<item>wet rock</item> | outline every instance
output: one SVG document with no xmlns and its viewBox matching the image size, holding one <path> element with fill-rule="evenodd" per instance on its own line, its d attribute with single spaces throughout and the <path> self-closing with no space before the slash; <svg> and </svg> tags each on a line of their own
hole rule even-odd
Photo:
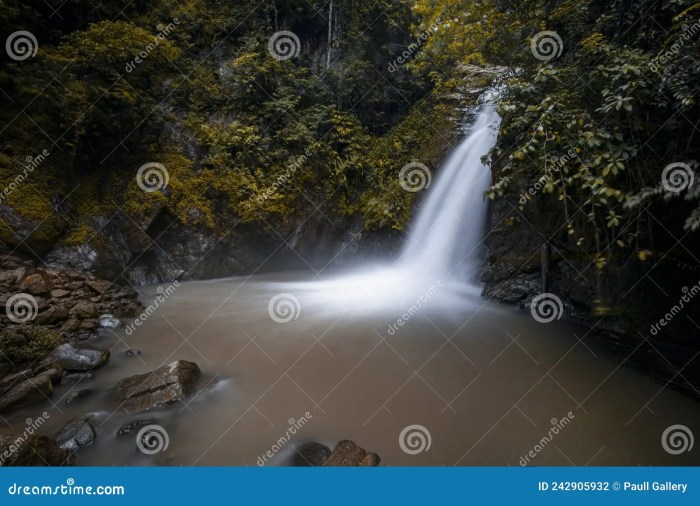
<svg viewBox="0 0 700 506">
<path fill-rule="evenodd" d="M 107 350 L 85 346 L 81 346 L 67 343 L 60 346 L 53 351 L 49 358 L 50 361 L 59 365 L 68 371 L 89 371 L 104 366 L 108 361 L 111 353 Z"/>
<path fill-rule="evenodd" d="M 120 428 L 117 432 L 117 436 L 127 436 L 138 433 L 139 430 L 144 427 L 156 423 L 156 420 L 152 419 L 144 419 L 128 423 Z"/>
<path fill-rule="evenodd" d="M 16 385 L 34 376 L 31 369 L 28 369 L 14 373 L 9 374 L 0 379 L 0 394 L 4 394 Z"/>
<path fill-rule="evenodd" d="M 94 318 L 98 317 L 99 313 L 99 308 L 97 304 L 89 302 L 83 301 L 79 301 L 70 311 L 70 315 L 82 319 Z"/>
<path fill-rule="evenodd" d="M 79 448 L 93 443 L 96 437 L 95 429 L 89 423 L 82 421 L 79 422 L 74 422 L 67 425 L 56 434 L 55 439 L 60 448 L 76 452 Z"/>
<path fill-rule="evenodd" d="M 93 389 L 83 389 L 79 390 L 74 390 L 67 394 L 65 398 L 65 404 L 71 404 L 81 400 L 87 397 L 93 393 Z"/>
<path fill-rule="evenodd" d="M 12 388 L 0 397 L 0 413 L 45 401 L 53 393 L 51 379 L 47 376 L 40 376 L 23 381 Z"/>
<path fill-rule="evenodd" d="M 147 373 L 122 379 L 113 389 L 113 393 L 119 406 L 128 412 L 136 413 L 163 407 L 186 400 L 194 393 L 202 373 L 196 363 L 180 360 Z"/>
<path fill-rule="evenodd" d="M 56 364 L 49 363 L 45 363 L 37 367 L 32 371 L 35 376 L 47 376 L 51 381 L 53 385 L 59 384 L 61 381 L 63 373 L 63 369 L 60 365 Z"/>
<path fill-rule="evenodd" d="M 117 328 L 121 325 L 121 321 L 117 318 L 110 314 L 104 314 L 99 317 L 99 323 L 100 327 L 105 328 Z"/>
<path fill-rule="evenodd" d="M 380 462 L 380 458 L 376 453 L 368 452 L 354 443 L 354 442 L 347 440 L 343 440 L 337 444 L 324 466 L 348 466 L 371 467 L 378 466 Z"/>
<path fill-rule="evenodd" d="M 320 443 L 314 442 L 307 442 L 295 448 L 295 452 L 290 459 L 290 465 L 303 467 L 312 466 L 323 466 L 330 456 L 332 452 L 328 447 Z"/>
<path fill-rule="evenodd" d="M 45 435 L 31 435 L 27 437 L 24 435 L 0 435 L 0 466 L 64 466 L 73 464 L 73 456 L 71 452 L 63 449 L 52 439 Z"/>
<path fill-rule="evenodd" d="M 98 326 L 98 325 L 95 321 L 91 320 L 84 320 L 80 325 L 80 329 L 82 330 L 86 330 L 90 331 L 91 330 L 95 330 Z"/>
<path fill-rule="evenodd" d="M 78 373 L 70 373 L 64 372 L 62 379 L 62 384 L 75 384 L 86 381 L 91 380 L 94 376 L 94 374 L 90 372 Z"/>
<path fill-rule="evenodd" d="M 25 277 L 20 284 L 20 291 L 36 295 L 40 295 L 49 293 L 49 285 L 47 277 L 44 273 L 38 273 L 31 274 Z"/>
</svg>

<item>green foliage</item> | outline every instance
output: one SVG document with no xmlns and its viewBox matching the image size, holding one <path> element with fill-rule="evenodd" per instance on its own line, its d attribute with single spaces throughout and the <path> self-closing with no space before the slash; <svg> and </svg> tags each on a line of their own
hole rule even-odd
<svg viewBox="0 0 700 506">
<path fill-rule="evenodd" d="M 34 325 L 20 325 L 22 326 L 4 329 L 0 334 L 0 347 L 3 351 L 4 356 L 14 363 L 21 364 L 29 362 L 33 363 L 44 358 L 54 349 L 63 342 L 60 332 Z"/>
</svg>

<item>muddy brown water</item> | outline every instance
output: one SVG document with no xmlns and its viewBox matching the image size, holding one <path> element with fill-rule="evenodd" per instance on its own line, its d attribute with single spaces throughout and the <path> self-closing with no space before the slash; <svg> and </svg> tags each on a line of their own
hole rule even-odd
<svg viewBox="0 0 700 506">
<path fill-rule="evenodd" d="M 558 322 L 538 323 L 529 313 L 482 299 L 474 292 L 428 282 L 404 284 L 396 274 L 378 271 L 361 276 L 318 283 L 308 273 L 288 273 L 184 283 L 133 333 L 105 331 L 93 344 L 111 348 L 112 359 L 94 378 L 82 384 L 57 386 L 50 405 L 27 408 L 0 422 L 0 433 L 22 433 L 26 418 L 36 419 L 44 410 L 50 416 L 41 429 L 51 435 L 71 420 L 90 418 L 98 434 L 95 444 L 79 450 L 77 465 L 258 465 L 269 450 L 266 465 L 284 465 L 296 444 L 314 440 L 332 447 L 338 440 L 349 439 L 381 456 L 383 465 L 413 466 L 500 465 L 519 466 L 530 452 L 529 465 L 700 465 L 700 450 L 673 455 L 664 450 L 661 436 L 668 427 L 681 424 L 700 435 L 700 403 L 616 361 L 583 331 Z M 178 359 L 194 360 L 214 386 L 184 405 L 136 416 L 120 412 L 106 400 L 105 391 L 123 377 L 146 372 Z M 168 450 L 145 456 L 136 447 L 135 436 L 116 437 L 115 432 L 125 423 L 151 417 L 168 432 Z M 277 321 L 270 317 L 270 299 L 281 294 L 291 294 L 299 302 L 278 308 Z M 93 388 L 97 394 L 66 406 L 62 399 L 72 389 Z M 423 436 L 400 442 L 400 434 L 408 426 L 418 426 Z M 146 307 L 155 299 L 157 287 L 146 287 L 140 297 Z M 302 417 L 308 417 L 287 443 L 279 442 Z M 143 351 L 139 358 L 125 356 L 128 347 Z"/>
</svg>

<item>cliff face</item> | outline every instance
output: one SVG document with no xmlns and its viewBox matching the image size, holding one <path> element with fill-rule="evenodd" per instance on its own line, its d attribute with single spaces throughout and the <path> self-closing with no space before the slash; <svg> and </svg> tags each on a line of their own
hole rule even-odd
<svg viewBox="0 0 700 506">
<path fill-rule="evenodd" d="M 666 246 L 664 255 L 654 259 L 613 258 L 602 271 L 596 267 L 594 255 L 581 250 L 568 237 L 563 222 L 561 207 L 551 195 L 536 196 L 525 207 L 520 204 L 520 190 L 507 191 L 492 203 L 490 217 L 490 230 L 486 238 L 488 252 L 482 276 L 484 297 L 518 305 L 529 311 L 533 298 L 544 291 L 561 298 L 563 309 L 562 318 L 582 326 L 581 336 L 585 340 L 602 340 L 619 357 L 666 383 L 694 395 L 700 395 L 700 339 L 700 274 L 698 267 L 685 259 L 693 255 L 692 237 L 683 236 L 683 241 L 674 241 L 672 233 L 656 230 L 658 243 Z M 496 163 L 493 168 L 494 181 L 500 176 L 500 167 Z M 549 255 L 543 255 L 543 247 L 548 247 Z M 543 269 L 547 271 L 543 288 Z"/>
</svg>

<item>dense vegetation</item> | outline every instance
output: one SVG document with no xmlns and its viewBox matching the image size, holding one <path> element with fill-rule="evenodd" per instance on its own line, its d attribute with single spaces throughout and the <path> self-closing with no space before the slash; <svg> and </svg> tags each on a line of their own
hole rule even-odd
<svg viewBox="0 0 700 506">
<path fill-rule="evenodd" d="M 673 246 L 673 237 L 681 238 L 700 227 L 700 184 L 675 193 L 662 186 L 662 170 L 672 162 L 698 168 L 700 4 L 692 1 L 472 0 L 370 0 L 226 1 L 218 0 L 114 2 L 71 0 L 54 13 L 52 1 L 11 1 L 0 3 L 0 19 L 7 33 L 27 29 L 39 39 L 38 55 L 18 62 L 4 57 L 0 78 L 2 92 L 0 182 L 7 187 L 32 155 L 50 151 L 27 185 L 21 185 L 2 201 L 25 216 L 46 224 L 70 218 L 70 224 L 56 223 L 68 244 L 81 244 L 101 225 L 93 216 L 109 216 L 120 208 L 137 222 L 155 206 L 164 205 L 182 224 L 217 229 L 222 210 L 250 223 L 286 222 L 308 209 L 308 201 L 334 216 L 361 215 L 367 228 L 405 228 L 416 195 L 401 190 L 396 174 L 407 162 L 435 160 L 445 149 L 454 111 L 441 98 L 462 86 L 464 64 L 498 64 L 509 68 L 499 105 L 504 119 L 499 143 L 492 156 L 498 176 L 489 197 L 520 194 L 520 210 L 549 195 L 558 201 L 565 238 L 603 271 L 613 258 L 646 260 Z M 148 162 L 158 162 L 169 170 L 169 186 L 165 192 L 143 193 L 135 182 L 136 169 Z M 300 38 L 299 56 L 282 61 L 272 57 L 268 45 L 273 32 L 289 29 Z M 556 32 L 561 53 L 543 61 L 530 45 L 541 31 Z M 0 222 L 0 238 L 13 243 L 8 224 Z"/>
<path fill-rule="evenodd" d="M 414 38 L 409 29 L 417 20 L 407 2 L 390 0 L 240 1 L 201 0 L 184 3 L 174 0 L 105 2 L 71 0 L 54 13 L 51 1 L 12 1 L 0 3 L 0 19 L 7 34 L 23 29 L 37 36 L 39 49 L 35 57 L 16 61 L 4 55 L 0 81 L 3 95 L 0 172 L 1 186 L 9 186 L 32 158 L 47 148 L 49 156 L 1 202 L 40 224 L 50 234 L 59 231 L 68 245 L 90 241 L 102 224 L 95 216 L 109 218 L 120 208 L 136 222 L 164 203 L 175 218 L 191 226 L 227 229 L 216 217 L 228 212 L 245 222 L 274 223 L 303 215 L 312 202 L 331 216 L 361 213 L 370 227 L 404 227 L 410 215 L 414 195 L 401 191 L 395 173 L 411 160 L 439 158 L 444 149 L 449 112 L 432 99 L 433 85 L 426 76 L 411 75 L 407 69 L 389 73 L 388 66 Z M 135 182 L 138 167 L 151 162 L 162 164 L 168 170 L 169 184 L 164 192 L 143 193 Z M 267 48 L 272 34 L 287 29 L 299 37 L 298 57 L 280 61 Z M 0 223 L 0 237 L 11 244 L 18 243 L 7 223 Z"/>
</svg>

